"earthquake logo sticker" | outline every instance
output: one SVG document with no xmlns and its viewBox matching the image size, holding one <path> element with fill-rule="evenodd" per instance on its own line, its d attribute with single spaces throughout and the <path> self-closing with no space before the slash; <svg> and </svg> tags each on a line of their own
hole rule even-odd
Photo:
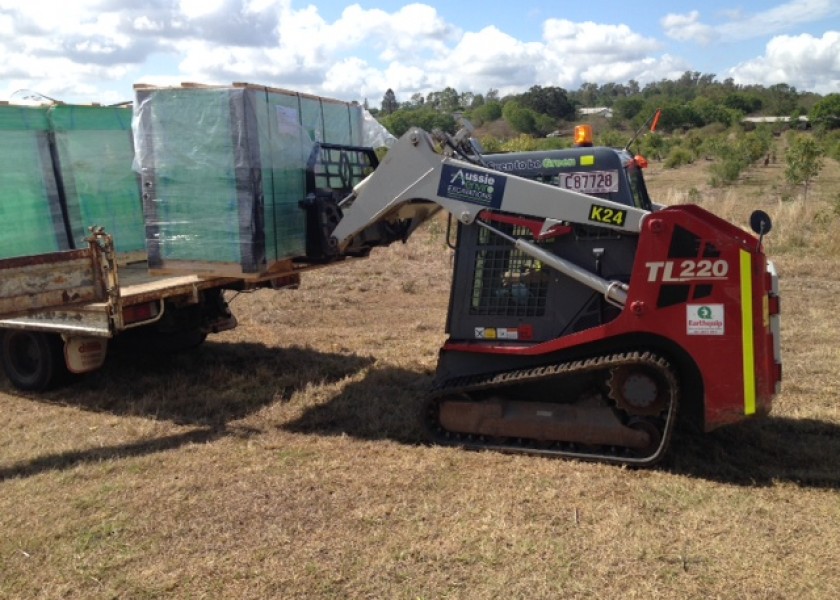
<svg viewBox="0 0 840 600">
<path fill-rule="evenodd" d="M 687 307 L 687 315 L 686 322 L 688 335 L 702 335 L 706 336 L 721 335 L 725 335 L 725 325 L 724 304 L 689 304 Z"/>
</svg>

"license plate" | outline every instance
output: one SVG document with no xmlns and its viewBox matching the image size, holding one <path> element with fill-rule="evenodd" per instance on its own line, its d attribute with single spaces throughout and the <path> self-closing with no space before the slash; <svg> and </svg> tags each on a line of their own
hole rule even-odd
<svg viewBox="0 0 840 600">
<path fill-rule="evenodd" d="M 596 171 L 561 173 L 559 176 L 559 186 L 563 188 L 588 194 L 617 192 L 619 188 L 619 175 L 617 170 L 609 170 L 607 171 Z"/>
</svg>

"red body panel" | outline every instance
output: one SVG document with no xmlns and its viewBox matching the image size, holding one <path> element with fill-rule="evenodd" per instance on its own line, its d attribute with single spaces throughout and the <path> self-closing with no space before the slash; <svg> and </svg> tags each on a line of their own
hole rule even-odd
<svg viewBox="0 0 840 600">
<path fill-rule="evenodd" d="M 703 384 L 705 426 L 707 430 L 755 415 L 769 412 L 781 371 L 774 355 L 774 342 L 768 316 L 768 307 L 778 305 L 777 298 L 771 298 L 771 278 L 767 272 L 767 261 L 756 238 L 697 206 L 686 205 L 664 209 L 647 217 L 642 225 L 626 305 L 618 317 L 603 325 L 538 344 L 507 344 L 479 342 L 445 344 L 445 351 L 475 352 L 516 355 L 536 355 L 552 353 L 630 334 L 648 334 L 669 340 L 681 348 L 695 363 Z M 677 231 L 692 241 L 690 253 L 684 248 L 675 253 L 673 240 Z"/>
</svg>

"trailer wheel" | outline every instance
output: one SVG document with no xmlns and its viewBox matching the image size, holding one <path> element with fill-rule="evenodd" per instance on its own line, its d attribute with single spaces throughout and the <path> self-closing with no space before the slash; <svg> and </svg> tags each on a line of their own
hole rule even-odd
<svg viewBox="0 0 840 600">
<path fill-rule="evenodd" d="M 44 391 L 55 385 L 67 371 L 63 353 L 63 344 L 60 335 L 10 329 L 0 332 L 0 359 L 3 369 L 11 382 L 18 389 L 28 391 Z"/>
</svg>

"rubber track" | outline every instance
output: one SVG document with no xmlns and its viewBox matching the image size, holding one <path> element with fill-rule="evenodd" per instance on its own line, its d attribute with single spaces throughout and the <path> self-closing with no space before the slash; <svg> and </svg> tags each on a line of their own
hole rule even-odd
<svg viewBox="0 0 840 600">
<path fill-rule="evenodd" d="M 679 388 L 676 374 L 666 359 L 650 351 L 632 351 L 525 369 L 454 378 L 436 385 L 427 397 L 426 426 L 434 443 L 476 449 L 490 449 L 500 451 L 582 459 L 590 461 L 649 467 L 659 461 L 666 452 L 674 425 L 679 397 Z M 598 370 L 608 371 L 621 366 L 637 366 L 642 365 L 658 371 L 670 385 L 671 397 L 668 408 L 664 412 L 664 421 L 659 428 L 661 433 L 661 444 L 650 456 L 635 456 L 627 448 L 607 446 L 594 447 L 556 441 L 548 444 L 544 441 L 520 438 L 501 438 L 445 431 L 437 421 L 438 403 L 445 397 L 496 389 L 558 377 L 572 377 L 591 373 Z"/>
</svg>

